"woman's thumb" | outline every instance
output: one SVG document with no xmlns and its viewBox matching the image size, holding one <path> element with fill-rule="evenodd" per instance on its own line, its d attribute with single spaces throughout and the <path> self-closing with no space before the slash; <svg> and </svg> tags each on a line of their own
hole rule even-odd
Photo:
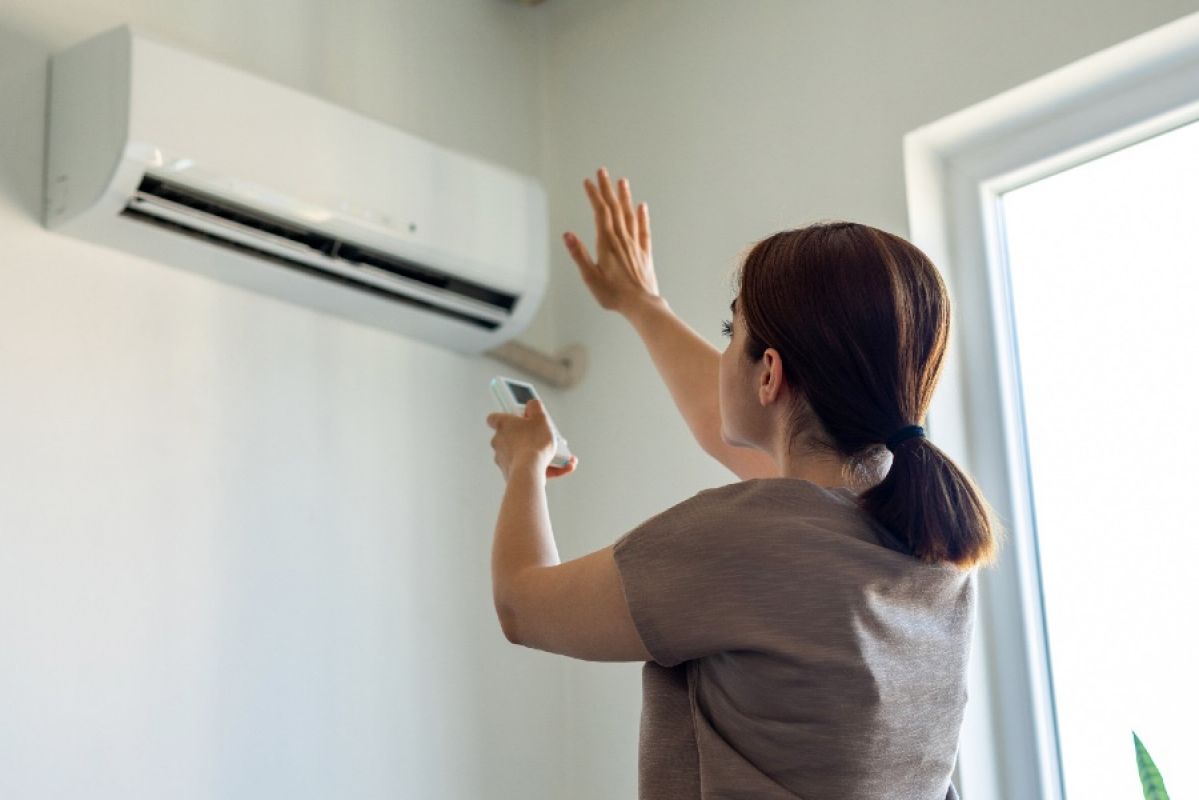
<svg viewBox="0 0 1199 800">
<path fill-rule="evenodd" d="M 572 258 L 580 268 L 585 271 L 594 268 L 594 264 L 589 254 L 585 244 L 572 233 L 568 232 L 563 235 L 564 242 Z"/>
</svg>

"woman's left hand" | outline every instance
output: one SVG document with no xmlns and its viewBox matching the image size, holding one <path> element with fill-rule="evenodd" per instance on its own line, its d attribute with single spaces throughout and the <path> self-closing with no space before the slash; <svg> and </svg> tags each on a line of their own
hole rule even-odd
<svg viewBox="0 0 1199 800">
<path fill-rule="evenodd" d="M 507 482 L 511 469 L 515 466 L 528 464 L 539 471 L 544 470 L 547 478 L 559 477 L 573 472 L 579 460 L 574 455 L 566 467 L 549 467 L 555 453 L 556 445 L 553 432 L 541 401 L 535 398 L 526 403 L 524 416 L 496 412 L 488 415 L 485 422 L 497 432 L 490 441 L 495 453 L 495 461 Z"/>
</svg>

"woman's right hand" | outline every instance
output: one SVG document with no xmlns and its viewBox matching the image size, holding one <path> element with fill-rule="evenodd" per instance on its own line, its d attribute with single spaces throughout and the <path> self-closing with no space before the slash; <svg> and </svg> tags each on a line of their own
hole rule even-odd
<svg viewBox="0 0 1199 800">
<path fill-rule="evenodd" d="M 619 182 L 618 191 L 614 191 L 606 169 L 597 170 L 597 184 L 585 179 L 584 186 L 595 214 L 596 238 L 596 257 L 593 261 L 584 243 L 572 232 L 563 235 L 568 251 L 579 268 L 584 282 L 603 308 L 626 314 L 645 298 L 659 296 L 656 277 L 653 266 L 648 209 L 645 203 L 639 204 L 634 212 L 629 182 L 622 178 Z"/>
</svg>

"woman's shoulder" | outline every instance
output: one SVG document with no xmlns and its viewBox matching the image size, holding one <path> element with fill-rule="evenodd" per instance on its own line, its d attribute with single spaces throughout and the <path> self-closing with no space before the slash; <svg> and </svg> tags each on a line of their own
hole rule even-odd
<svg viewBox="0 0 1199 800">
<path fill-rule="evenodd" d="M 696 494 L 696 498 L 702 496 L 721 499 L 745 496 L 749 497 L 806 496 L 833 500 L 856 496 L 856 491 L 848 487 L 825 487 L 805 479 L 780 476 L 748 479 L 702 490 Z"/>
<path fill-rule="evenodd" d="M 818 519 L 854 514 L 858 509 L 857 491 L 849 487 L 825 487 L 804 479 L 783 477 L 749 479 L 699 491 L 691 500 L 694 505 L 709 507 L 714 511 L 718 509 L 730 514 L 753 513 L 766 519 L 780 512 L 793 519 L 803 518 Z"/>
<path fill-rule="evenodd" d="M 827 508 L 822 512 L 821 507 L 831 502 L 839 502 L 831 496 L 822 496 L 823 489 L 806 481 L 770 478 L 746 480 L 700 490 L 647 519 L 640 527 L 647 528 L 682 527 L 721 530 L 733 529 L 743 532 L 764 527 L 776 527 L 780 519 L 798 524 L 800 517 L 829 512 Z"/>
<path fill-rule="evenodd" d="M 703 490 L 692 498 L 691 512 L 739 530 L 742 543 L 749 544 L 756 536 L 773 545 L 781 540 L 804 543 L 807 554 L 846 560 L 855 564 L 870 564 L 887 572 L 915 570 L 931 578 L 930 572 L 944 572 L 947 576 L 964 577 L 953 564 L 929 564 L 918 560 L 872 515 L 860 506 L 858 490 L 845 486 L 827 487 L 799 478 L 773 477 L 752 479 Z"/>
</svg>

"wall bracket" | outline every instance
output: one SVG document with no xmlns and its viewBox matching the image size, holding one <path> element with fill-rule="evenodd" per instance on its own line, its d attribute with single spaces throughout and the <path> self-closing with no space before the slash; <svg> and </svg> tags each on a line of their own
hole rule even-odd
<svg viewBox="0 0 1199 800">
<path fill-rule="evenodd" d="M 563 349 L 556 355 L 549 355 L 512 339 L 496 348 L 487 351 L 483 354 L 523 371 L 543 384 L 562 389 L 573 387 L 580 381 L 585 371 L 587 359 L 586 349 L 580 345 L 571 345 Z"/>
</svg>

